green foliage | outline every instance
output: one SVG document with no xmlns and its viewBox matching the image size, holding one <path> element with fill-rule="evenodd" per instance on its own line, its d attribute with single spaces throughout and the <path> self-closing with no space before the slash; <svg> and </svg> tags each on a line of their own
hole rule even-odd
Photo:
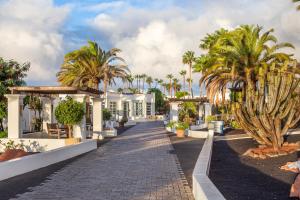
<svg viewBox="0 0 300 200">
<path fill-rule="evenodd" d="M 65 55 L 64 59 L 64 63 L 62 64 L 61 69 L 57 74 L 58 80 L 62 85 L 70 86 L 83 87 L 88 87 L 96 89 L 100 88 L 99 87 L 99 83 L 103 80 L 104 93 L 106 93 L 107 85 L 115 83 L 115 78 L 120 78 L 125 80 L 128 75 L 129 70 L 123 58 L 117 55 L 122 51 L 120 49 L 114 48 L 107 51 L 103 50 L 97 42 L 88 41 L 88 45 L 84 46 Z"/>
<path fill-rule="evenodd" d="M 20 64 L 16 61 L 12 60 L 7 61 L 0 57 L 0 131 L 3 131 L 3 120 L 6 116 L 7 110 L 7 101 L 3 94 L 5 94 L 9 93 L 9 87 L 26 85 L 25 84 L 24 78 L 26 77 L 26 73 L 29 69 L 30 68 L 30 64 L 28 63 Z"/>
<path fill-rule="evenodd" d="M 217 119 L 217 117 L 213 115 L 209 115 L 205 118 L 206 122 L 216 121 Z"/>
<path fill-rule="evenodd" d="M 0 131 L 0 138 L 7 138 L 8 137 L 8 133 L 6 129 L 5 131 Z"/>
<path fill-rule="evenodd" d="M 161 113 L 165 113 L 166 109 L 165 105 L 165 101 L 162 93 L 158 88 L 150 88 L 148 91 L 148 93 L 155 93 L 155 111 Z"/>
<path fill-rule="evenodd" d="M 232 112 L 239 125 L 253 138 L 260 144 L 272 147 L 277 151 L 282 147 L 284 140 L 283 136 L 287 133 L 288 129 L 296 125 L 300 118 L 300 99 L 299 90 L 300 84 L 299 79 L 300 71 L 294 58 L 281 48 L 295 48 L 291 43 L 278 43 L 276 38 L 273 34 L 274 30 L 272 29 L 266 32 L 262 32 L 263 27 L 250 25 L 243 25 L 231 31 L 221 30 L 217 31 L 204 38 L 199 46 L 208 52 L 198 60 L 198 69 L 203 75 L 199 82 L 205 85 L 210 102 L 218 104 L 219 99 L 215 96 L 222 96 L 222 103 L 225 103 L 225 93 L 229 85 L 231 88 L 231 106 Z"/>
<path fill-rule="evenodd" d="M 191 118 L 195 118 L 197 114 L 196 104 L 192 102 L 185 102 L 181 104 L 179 110 L 179 121 L 183 121 L 190 122 L 190 121 Z"/>
<path fill-rule="evenodd" d="M 188 95 L 189 95 L 189 93 L 185 91 L 178 91 L 178 93 L 177 91 L 175 95 L 177 99 L 178 97 L 179 99 Z"/>
<path fill-rule="evenodd" d="M 128 119 L 126 115 L 124 115 L 120 121 L 123 125 L 124 124 L 128 122 Z"/>
<path fill-rule="evenodd" d="M 232 120 L 230 123 L 230 127 L 234 128 L 235 129 L 241 129 L 241 127 L 236 120 Z"/>
<path fill-rule="evenodd" d="M 110 120 L 112 116 L 111 111 L 110 113 L 109 109 L 105 108 L 103 110 L 103 120 L 106 121 Z"/>
<path fill-rule="evenodd" d="M 4 102 L 0 102 L 0 120 L 2 120 L 7 117 L 7 104 Z"/>
<path fill-rule="evenodd" d="M 176 121 L 171 121 L 165 126 L 171 128 L 175 128 Z"/>
<path fill-rule="evenodd" d="M 178 122 L 175 124 L 175 128 L 178 130 L 184 130 L 189 128 L 189 124 L 185 122 Z"/>
<path fill-rule="evenodd" d="M 84 104 L 78 102 L 74 100 L 70 97 L 67 97 L 67 98 L 59 103 L 55 110 L 55 116 L 58 122 L 65 125 L 75 125 L 81 122 L 82 119 L 85 113 L 84 108 Z"/>
</svg>

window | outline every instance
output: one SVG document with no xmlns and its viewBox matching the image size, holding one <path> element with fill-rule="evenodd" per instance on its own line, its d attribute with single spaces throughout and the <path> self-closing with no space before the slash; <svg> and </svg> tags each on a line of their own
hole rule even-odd
<svg viewBox="0 0 300 200">
<path fill-rule="evenodd" d="M 116 102 L 110 102 L 109 105 L 109 109 L 112 115 L 115 116 L 116 114 Z"/>
<path fill-rule="evenodd" d="M 147 103 L 147 108 L 146 106 L 147 110 L 145 111 L 147 111 L 147 115 L 151 115 L 151 106 L 152 104 L 151 103 Z"/>
<path fill-rule="evenodd" d="M 138 101 L 135 101 L 133 105 L 134 107 L 134 115 L 137 116 L 142 116 L 143 114 L 143 103 Z"/>
<path fill-rule="evenodd" d="M 129 114 L 129 102 L 125 102 L 127 101 L 123 102 L 123 116 L 127 116 L 128 118 Z"/>
</svg>

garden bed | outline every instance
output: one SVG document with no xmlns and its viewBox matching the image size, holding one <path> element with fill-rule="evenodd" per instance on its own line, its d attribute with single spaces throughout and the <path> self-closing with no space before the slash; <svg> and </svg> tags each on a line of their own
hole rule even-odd
<svg viewBox="0 0 300 200">
<path fill-rule="evenodd" d="M 258 200 L 278 199 L 282 200 L 289 199 L 289 194 L 291 185 L 294 181 L 297 174 L 281 170 L 278 168 L 289 161 L 296 161 L 300 154 L 297 152 L 284 156 L 262 160 L 255 159 L 248 157 L 242 155 L 246 150 L 257 146 L 256 142 L 251 139 L 243 139 L 239 140 L 215 141 L 214 144 L 209 177 L 227 200 L 241 200 L 239 199 Z M 288 137 L 288 142 L 295 142 L 300 140 L 300 135 L 292 135 Z"/>
<path fill-rule="evenodd" d="M 189 137 L 181 138 L 177 138 L 175 133 L 171 133 L 169 131 L 168 135 L 176 154 L 180 163 L 180 165 L 182 169 L 190 187 L 192 187 L 192 174 L 197 160 L 200 152 L 205 141 L 205 139 L 193 138 Z"/>
</svg>

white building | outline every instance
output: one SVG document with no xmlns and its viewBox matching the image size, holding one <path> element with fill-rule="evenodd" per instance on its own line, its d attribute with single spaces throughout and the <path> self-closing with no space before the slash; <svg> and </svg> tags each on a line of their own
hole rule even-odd
<svg viewBox="0 0 300 200">
<path fill-rule="evenodd" d="M 144 119 L 155 115 L 155 93 L 147 94 L 142 94 L 122 93 L 110 92 L 112 91 L 108 92 L 107 92 L 105 100 L 105 107 L 109 109 L 116 120 L 120 119 L 125 115 L 127 116 L 129 120 Z"/>
</svg>

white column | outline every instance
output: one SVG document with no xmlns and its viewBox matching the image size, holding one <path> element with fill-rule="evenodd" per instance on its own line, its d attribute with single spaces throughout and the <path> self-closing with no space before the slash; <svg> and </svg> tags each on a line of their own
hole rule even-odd
<svg viewBox="0 0 300 200">
<path fill-rule="evenodd" d="M 103 118 L 102 107 L 102 103 L 103 99 L 99 98 L 95 98 L 91 99 L 93 100 L 93 132 L 102 132 L 103 130 Z"/>
<path fill-rule="evenodd" d="M 154 117 L 155 113 L 155 93 L 151 93 L 151 94 L 153 98 L 152 97 L 151 111 L 151 115 L 153 115 Z"/>
<path fill-rule="evenodd" d="M 128 119 L 133 119 L 133 103 L 132 98 L 129 102 L 129 109 L 128 107 L 129 111 L 129 115 Z"/>
<path fill-rule="evenodd" d="M 73 128 L 73 137 L 76 138 L 81 138 L 82 140 L 86 139 L 86 117 L 84 114 L 82 121 L 78 125 L 74 125 Z M 75 101 L 82 103 L 84 103 L 84 108 L 85 106 L 85 102 L 87 95 L 83 94 L 73 94 L 68 96 L 72 97 Z"/>
<path fill-rule="evenodd" d="M 202 119 L 203 118 L 205 113 L 204 110 L 204 105 L 203 104 L 199 104 L 199 111 L 198 109 L 199 118 Z"/>
<path fill-rule="evenodd" d="M 204 103 L 205 118 L 205 120 L 207 116 L 211 115 L 212 111 L 212 106 L 208 103 Z"/>
<path fill-rule="evenodd" d="M 143 104 L 143 117 L 146 118 L 147 118 L 147 106 L 146 97 L 143 101 L 142 106 Z"/>
<path fill-rule="evenodd" d="M 8 94 L 4 96 L 8 99 L 8 121 L 7 125 L 8 129 L 8 138 L 21 138 L 22 136 L 22 123 L 21 125 L 22 119 L 22 104 L 23 96 L 18 94 Z"/>
<path fill-rule="evenodd" d="M 53 115 L 52 104 L 53 102 L 51 97 L 48 98 L 44 97 L 46 98 L 42 98 L 43 104 L 43 131 L 46 132 L 47 132 L 47 123 L 53 123 Z"/>
<path fill-rule="evenodd" d="M 178 108 L 180 103 L 178 102 L 171 102 L 170 105 L 170 120 L 173 121 L 178 121 Z"/>
</svg>

